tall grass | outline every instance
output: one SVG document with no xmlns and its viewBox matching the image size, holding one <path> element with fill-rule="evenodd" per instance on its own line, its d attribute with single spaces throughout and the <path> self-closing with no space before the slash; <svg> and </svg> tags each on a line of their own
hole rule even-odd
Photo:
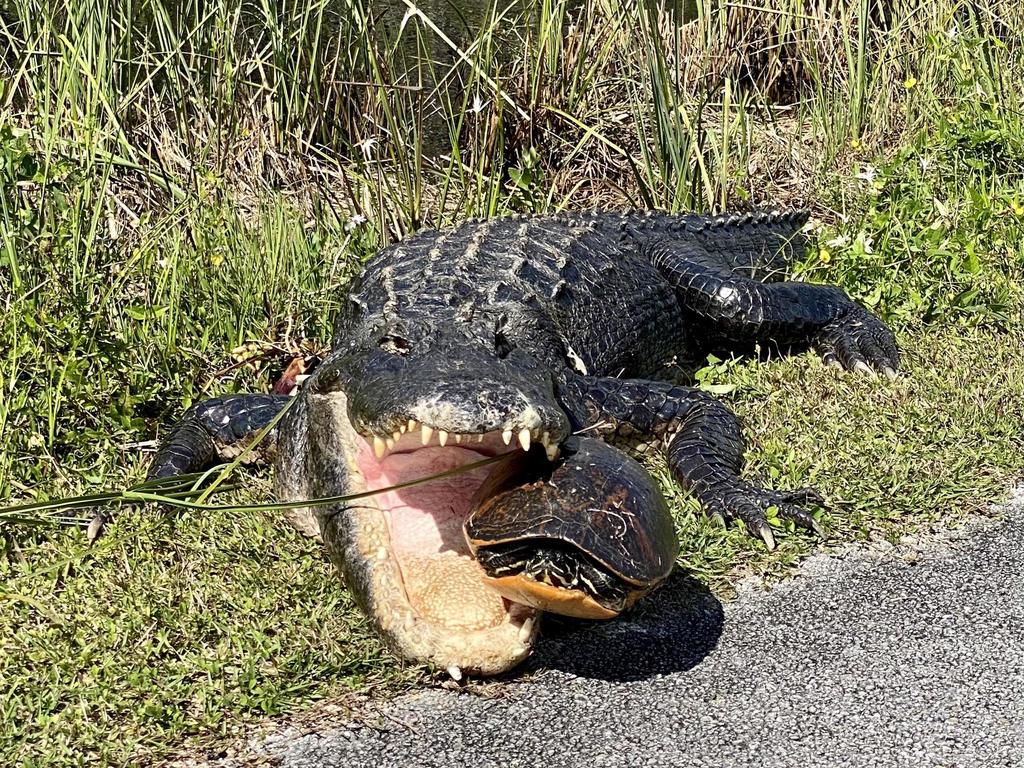
<svg viewBox="0 0 1024 768">
<path fill-rule="evenodd" d="M 523 190 L 542 204 L 639 203 L 676 207 L 721 207 L 737 190 L 730 180 L 744 176 L 754 140 L 743 127 L 750 111 L 770 122 L 797 116 L 823 137 L 819 158 L 835 158 L 850 138 L 885 136 L 906 126 L 904 80 L 918 78 L 935 101 L 956 97 L 957 85 L 938 76 L 937 44 L 955 33 L 1006 44 L 979 59 L 995 89 L 1018 62 L 1020 41 L 1009 35 L 1022 14 L 1013 2 L 847 3 L 787 0 L 760 9 L 748 4 L 696 2 L 691 17 L 652 5 L 603 0 L 579 7 L 564 0 L 547 0 L 528 10 L 505 4 L 475 14 L 473 34 L 447 33 L 412 3 L 370 4 L 358 0 L 271 3 L 234 0 L 134 0 L 130 2 L 7 0 L 1 32 L 6 70 L 5 109 L 23 126 L 27 116 L 47 155 L 72 155 L 78 163 L 106 162 L 147 182 L 161 181 L 178 195 L 195 193 L 197 173 L 211 172 L 246 190 L 295 186 L 313 190 L 369 217 L 393 235 L 454 214 L 495 212 L 494 202 L 482 206 L 482 177 L 507 185 L 499 204 L 523 206 Z M 527 167 L 531 148 L 541 154 L 540 167 Z"/>
</svg>

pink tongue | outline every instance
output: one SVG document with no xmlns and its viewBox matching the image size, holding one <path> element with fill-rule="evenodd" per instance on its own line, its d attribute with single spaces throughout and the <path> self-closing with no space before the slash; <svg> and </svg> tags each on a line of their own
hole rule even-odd
<svg viewBox="0 0 1024 768">
<path fill-rule="evenodd" d="M 478 630 L 498 626 L 506 619 L 506 601 L 484 583 L 482 568 L 471 555 L 463 530 L 463 523 L 470 511 L 470 501 L 492 467 L 485 466 L 440 480 L 380 494 L 375 499 L 388 518 L 392 550 L 400 567 L 407 598 L 412 611 L 422 620 L 454 630 Z M 485 454 L 457 446 L 418 448 L 408 453 L 393 453 L 378 463 L 372 454 L 359 456 L 368 489 L 381 488 L 453 469 L 484 458 Z"/>
<path fill-rule="evenodd" d="M 405 552 L 420 555 L 449 551 L 469 555 L 462 526 L 470 511 L 469 505 L 474 493 L 492 468 L 486 466 L 432 482 L 382 494 L 375 498 L 381 509 L 389 511 L 389 520 L 394 551 L 400 558 Z M 383 459 L 360 462 L 368 490 L 380 488 L 443 472 L 485 458 L 484 454 L 457 446 L 423 448 L 407 453 L 393 453 Z"/>
</svg>

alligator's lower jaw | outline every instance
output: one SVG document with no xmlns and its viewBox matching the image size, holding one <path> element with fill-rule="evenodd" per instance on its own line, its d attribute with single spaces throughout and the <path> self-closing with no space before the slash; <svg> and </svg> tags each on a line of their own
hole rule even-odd
<svg viewBox="0 0 1024 768">
<path fill-rule="evenodd" d="M 537 631 L 536 610 L 507 600 L 484 584 L 484 571 L 471 555 L 462 528 L 473 494 L 491 468 L 486 466 L 440 480 L 380 494 L 318 511 L 319 528 L 328 552 L 345 576 L 346 585 L 392 649 L 406 659 L 447 669 L 453 674 L 494 675 L 516 666 L 529 655 Z M 276 478 L 279 496 L 293 500 L 379 489 L 451 469 L 508 450 L 498 433 L 479 442 L 422 447 L 418 436 L 408 435 L 386 456 L 377 459 L 373 445 L 355 432 L 348 420 L 343 394 L 311 395 L 287 432 L 297 438 L 292 443 L 287 438 L 279 454 Z"/>
</svg>

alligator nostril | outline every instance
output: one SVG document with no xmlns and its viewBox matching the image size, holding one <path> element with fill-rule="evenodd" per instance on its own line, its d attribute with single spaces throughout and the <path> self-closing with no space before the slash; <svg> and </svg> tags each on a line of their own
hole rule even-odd
<svg viewBox="0 0 1024 768">
<path fill-rule="evenodd" d="M 507 322 L 507 318 L 503 316 L 495 323 L 494 336 L 494 346 L 499 359 L 505 359 L 513 351 L 514 346 L 508 338 L 505 332 L 505 325 Z"/>
</svg>

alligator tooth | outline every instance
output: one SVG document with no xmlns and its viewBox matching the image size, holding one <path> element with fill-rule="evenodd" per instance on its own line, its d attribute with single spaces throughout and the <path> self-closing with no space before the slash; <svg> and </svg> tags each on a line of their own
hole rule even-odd
<svg viewBox="0 0 1024 768">
<path fill-rule="evenodd" d="M 397 434 L 404 434 L 407 430 L 408 428 L 406 424 L 401 424 L 398 428 L 396 435 Z"/>
<path fill-rule="evenodd" d="M 416 430 L 418 423 L 415 419 L 409 419 L 407 427 L 408 431 L 412 432 Z"/>
<path fill-rule="evenodd" d="M 478 433 L 476 437 L 476 439 L 478 443 L 482 443 L 484 439 L 485 435 L 482 433 Z"/>
<path fill-rule="evenodd" d="M 375 455 L 378 459 L 383 458 L 387 448 L 385 441 L 380 437 L 375 435 L 373 441 Z"/>
<path fill-rule="evenodd" d="M 518 439 L 521 446 L 524 451 L 528 452 L 530 448 L 531 438 L 530 430 L 527 428 L 523 428 L 518 435 Z"/>
<path fill-rule="evenodd" d="M 395 444 L 395 440 L 387 436 L 384 440 L 388 451 L 393 451 Z"/>
<path fill-rule="evenodd" d="M 395 431 L 393 434 L 393 439 L 396 443 L 401 439 L 402 431 L 405 431 L 403 430 L 401 431 Z"/>
<path fill-rule="evenodd" d="M 532 634 L 534 621 L 534 617 L 529 617 L 522 624 L 518 635 L 520 642 L 524 643 L 530 640 Z"/>
<path fill-rule="evenodd" d="M 462 680 L 462 673 L 460 668 L 456 665 L 452 665 L 447 668 L 447 672 L 454 681 L 458 682 Z"/>
<path fill-rule="evenodd" d="M 423 446 L 428 446 L 431 440 L 433 433 L 433 429 L 425 424 L 423 424 L 421 428 L 421 442 Z"/>
<path fill-rule="evenodd" d="M 446 445 L 449 436 L 447 432 L 443 430 L 438 430 L 438 436 L 439 442 L 442 447 Z"/>
<path fill-rule="evenodd" d="M 511 429 L 505 429 L 502 434 L 502 438 L 505 444 L 508 445 L 510 444 L 512 439 L 513 433 Z"/>
<path fill-rule="evenodd" d="M 457 444 L 461 444 L 463 439 L 463 435 L 460 433 L 455 433 L 453 436 Z"/>
</svg>

